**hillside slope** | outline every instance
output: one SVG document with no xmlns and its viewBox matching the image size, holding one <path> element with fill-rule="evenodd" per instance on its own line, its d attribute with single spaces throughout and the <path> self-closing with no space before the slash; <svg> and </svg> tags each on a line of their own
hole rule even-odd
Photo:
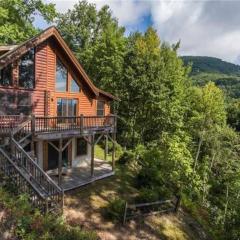
<svg viewBox="0 0 240 240">
<path fill-rule="evenodd" d="M 207 82 L 212 81 L 226 92 L 227 95 L 233 98 L 240 98 L 240 66 L 222 60 L 217 58 L 210 57 L 188 56 L 182 56 L 185 65 L 192 65 L 192 69 L 191 76 L 194 84 L 202 86 L 206 84 Z"/>
</svg>

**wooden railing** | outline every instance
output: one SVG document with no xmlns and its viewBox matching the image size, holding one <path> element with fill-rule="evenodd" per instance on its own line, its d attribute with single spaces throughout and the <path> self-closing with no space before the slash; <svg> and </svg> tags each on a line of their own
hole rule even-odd
<svg viewBox="0 0 240 240">
<path fill-rule="evenodd" d="M 10 133 L 8 132 L 16 128 L 28 118 L 27 116 L 21 115 L 0 115 L 0 133 Z"/>
<path fill-rule="evenodd" d="M 73 117 L 36 117 L 35 116 L 33 126 L 34 124 L 35 133 L 52 132 L 57 132 L 74 130 L 78 130 L 81 132 L 83 132 L 87 130 L 94 130 L 99 131 L 107 129 L 110 129 L 114 131 L 116 128 L 116 116 L 112 115 L 100 117 L 98 116 L 85 116 L 81 115 L 83 116 Z"/>
<path fill-rule="evenodd" d="M 19 144 L 15 139 L 11 139 L 11 149 L 12 159 L 14 159 L 17 164 L 22 171 L 28 178 L 31 183 L 31 184 L 35 186 L 38 192 L 38 194 L 44 196 L 45 199 L 48 203 L 56 206 L 56 209 L 62 209 L 63 199 L 63 192 L 61 188 L 50 178 L 48 174 L 43 171 L 35 161 L 31 157 Z M 45 211 L 51 210 L 52 207 L 49 207 L 46 203 L 46 206 L 50 208 Z"/>
<path fill-rule="evenodd" d="M 0 146 L 0 171 L 11 180 L 16 189 L 16 191 L 20 194 L 24 193 L 29 195 L 29 198 L 33 206 L 45 211 L 46 207 L 46 202 L 43 196 L 39 194 L 37 189 L 35 185 L 31 183 L 31 181 L 26 177 L 18 166 L 2 148 Z"/>
</svg>

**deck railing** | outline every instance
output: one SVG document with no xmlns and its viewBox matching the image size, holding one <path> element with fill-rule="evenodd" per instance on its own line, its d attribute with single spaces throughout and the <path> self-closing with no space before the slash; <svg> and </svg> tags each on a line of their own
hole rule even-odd
<svg viewBox="0 0 240 240">
<path fill-rule="evenodd" d="M 94 130 L 99 131 L 107 129 L 111 129 L 114 130 L 116 126 L 116 117 L 115 115 L 103 116 L 85 116 L 81 115 L 83 116 L 73 117 L 35 117 L 34 121 L 34 125 L 35 133 L 52 132 L 57 132 L 74 130 L 78 130 L 82 132 L 89 130 Z"/>
<path fill-rule="evenodd" d="M 12 130 L 16 128 L 28 118 L 27 116 L 21 115 L 0 115 L 0 133 L 7 133 Z"/>
</svg>

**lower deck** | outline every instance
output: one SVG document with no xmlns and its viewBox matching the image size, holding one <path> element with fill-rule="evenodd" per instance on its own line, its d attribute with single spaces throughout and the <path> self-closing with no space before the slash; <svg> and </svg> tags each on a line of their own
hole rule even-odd
<svg viewBox="0 0 240 240">
<path fill-rule="evenodd" d="M 88 165 L 80 167 L 76 167 L 65 169 L 62 170 L 62 181 L 61 186 L 65 192 L 91 183 L 98 180 L 114 175 L 114 171 L 112 169 L 112 165 L 104 160 L 96 159 L 94 161 L 94 174 L 95 175 L 91 176 L 91 166 Z M 57 171 L 55 174 L 53 171 L 48 173 L 54 181 L 58 184 L 58 176 Z"/>
</svg>

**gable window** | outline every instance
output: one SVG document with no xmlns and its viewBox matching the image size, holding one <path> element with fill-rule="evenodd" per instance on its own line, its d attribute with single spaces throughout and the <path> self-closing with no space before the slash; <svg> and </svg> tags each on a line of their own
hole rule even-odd
<svg viewBox="0 0 240 240">
<path fill-rule="evenodd" d="M 25 88 L 29 89 L 33 89 L 35 86 L 35 52 L 34 48 L 32 48 L 25 54 L 21 57 L 19 65 L 19 86 Z"/>
<path fill-rule="evenodd" d="M 67 91 L 67 70 L 63 64 L 60 60 L 61 59 L 57 58 L 56 67 L 56 90 L 60 92 L 64 92 Z"/>
<path fill-rule="evenodd" d="M 1 70 L 0 71 L 0 85 L 5 86 L 11 86 L 13 85 L 12 78 L 12 65 L 9 65 L 7 66 Z"/>
<path fill-rule="evenodd" d="M 76 155 L 79 156 L 87 155 L 87 141 L 83 138 L 77 138 L 76 143 Z"/>
<path fill-rule="evenodd" d="M 70 88 L 71 92 L 79 92 L 80 90 L 80 88 L 77 82 L 73 79 L 71 81 L 71 90 Z"/>
<path fill-rule="evenodd" d="M 97 101 L 97 116 L 104 116 L 105 114 L 104 108 L 105 104 L 105 102 L 103 101 Z"/>
</svg>

